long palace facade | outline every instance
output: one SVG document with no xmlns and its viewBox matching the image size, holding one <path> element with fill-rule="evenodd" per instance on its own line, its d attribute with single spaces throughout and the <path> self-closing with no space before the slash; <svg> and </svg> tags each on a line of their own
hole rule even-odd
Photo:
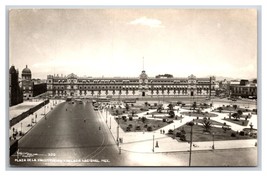
<svg viewBox="0 0 267 176">
<path fill-rule="evenodd" d="M 193 75 L 187 77 L 181 78 L 162 78 L 148 77 L 145 71 L 142 71 L 139 77 L 123 78 L 119 77 L 113 77 L 109 78 L 105 77 L 98 78 L 86 77 L 79 77 L 72 73 L 68 76 L 48 75 L 47 78 L 47 90 L 51 96 L 65 96 L 82 97 L 86 98 L 99 96 L 103 97 L 107 96 L 109 97 L 114 96 L 131 97 L 150 96 L 148 97 L 159 96 L 215 96 L 215 77 L 199 78 Z"/>
</svg>

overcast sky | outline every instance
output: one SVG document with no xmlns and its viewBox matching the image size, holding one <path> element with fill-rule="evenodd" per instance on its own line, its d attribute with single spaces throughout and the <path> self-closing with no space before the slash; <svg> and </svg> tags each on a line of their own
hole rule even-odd
<svg viewBox="0 0 267 176">
<path fill-rule="evenodd" d="M 150 78 L 160 74 L 168 73 L 178 77 L 186 77 L 192 74 L 198 77 L 205 77 L 210 75 L 249 79 L 257 77 L 257 11 L 253 9 L 139 9 L 68 9 L 61 10 L 51 9 L 35 9 L 25 10 L 14 9 L 9 11 L 9 63 L 19 69 L 20 74 L 26 63 L 31 70 L 34 78 L 46 78 L 48 74 L 61 74 L 66 75 L 73 73 L 79 76 L 89 76 L 98 77 L 103 76 L 108 77 L 113 76 L 136 77 L 142 72 L 144 59 L 144 68 Z"/>
</svg>

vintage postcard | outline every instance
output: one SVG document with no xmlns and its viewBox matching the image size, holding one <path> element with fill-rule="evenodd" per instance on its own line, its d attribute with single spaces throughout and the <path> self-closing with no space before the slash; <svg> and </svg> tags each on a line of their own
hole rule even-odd
<svg viewBox="0 0 267 176">
<path fill-rule="evenodd" d="M 8 8 L 9 88 L 9 161 L 10 167 L 57 166 L 111 167 L 126 166 L 168 166 L 179 167 L 202 166 L 241 166 L 254 167 L 258 166 L 257 129 L 258 120 L 257 109 L 257 47 L 258 25 L 256 8 L 104 8 L 66 8 L 59 9 L 37 8 Z"/>
</svg>

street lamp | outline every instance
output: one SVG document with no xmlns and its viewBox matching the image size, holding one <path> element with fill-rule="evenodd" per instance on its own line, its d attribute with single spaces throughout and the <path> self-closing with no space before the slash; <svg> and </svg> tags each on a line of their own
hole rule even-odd
<svg viewBox="0 0 267 176">
<path fill-rule="evenodd" d="M 22 121 L 21 123 L 21 135 L 22 133 Z"/>
<path fill-rule="evenodd" d="M 106 111 L 106 125 L 107 123 L 107 108 L 105 109 Z"/>
<path fill-rule="evenodd" d="M 118 117 L 118 121 L 117 132 L 117 144 L 119 147 L 119 119 Z"/>
<path fill-rule="evenodd" d="M 110 116 L 110 130 L 111 128 L 111 114 Z"/>
<path fill-rule="evenodd" d="M 215 147 L 214 142 L 214 137 L 215 133 L 213 132 L 212 134 L 213 138 L 213 143 L 212 148 L 214 151 Z"/>
<path fill-rule="evenodd" d="M 192 121 L 190 121 L 187 125 L 191 126 L 191 130 L 190 143 L 190 147 L 189 160 L 189 166 L 191 166 L 191 160 L 192 146 L 192 140 L 193 130 L 194 122 Z"/>
<path fill-rule="evenodd" d="M 154 152 L 154 133 L 153 135 L 153 141 L 152 146 L 153 144 L 152 148 L 152 152 Z"/>
<path fill-rule="evenodd" d="M 175 126 L 174 124 L 173 135 L 174 140 L 175 138 Z"/>
</svg>

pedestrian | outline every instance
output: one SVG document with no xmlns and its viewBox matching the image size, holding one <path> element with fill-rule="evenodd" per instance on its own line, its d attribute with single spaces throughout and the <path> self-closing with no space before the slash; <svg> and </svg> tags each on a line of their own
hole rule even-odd
<svg viewBox="0 0 267 176">
<path fill-rule="evenodd" d="M 163 134 L 165 134 L 165 130 L 163 130 Z"/>
<path fill-rule="evenodd" d="M 99 130 L 101 130 L 101 127 L 99 125 Z"/>
<path fill-rule="evenodd" d="M 162 134 L 162 130 L 160 130 L 160 134 Z"/>
<path fill-rule="evenodd" d="M 86 121 L 86 119 L 84 119 L 84 124 Z"/>
</svg>

